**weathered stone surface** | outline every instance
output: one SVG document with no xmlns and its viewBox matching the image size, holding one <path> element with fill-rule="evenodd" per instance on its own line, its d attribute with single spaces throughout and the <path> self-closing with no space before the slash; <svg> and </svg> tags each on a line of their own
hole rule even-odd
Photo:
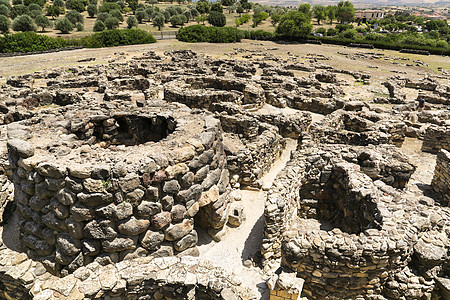
<svg viewBox="0 0 450 300">
<path fill-rule="evenodd" d="M 7 147 L 12 151 L 18 155 L 19 157 L 26 158 L 30 157 L 34 155 L 35 150 L 32 144 L 26 141 L 21 140 L 17 139 L 9 139 L 7 143 Z"/>
<path fill-rule="evenodd" d="M 119 224 L 117 227 L 119 232 L 125 235 L 129 235 L 133 236 L 138 235 L 143 232 L 148 228 L 150 224 L 150 220 L 140 219 L 136 219 L 133 215 L 132 217 Z"/>
<path fill-rule="evenodd" d="M 171 214 L 168 212 L 162 212 L 157 214 L 152 217 L 151 222 L 153 226 L 156 230 L 159 230 L 165 227 L 170 224 L 171 220 Z"/>
<path fill-rule="evenodd" d="M 180 239 L 185 236 L 190 232 L 191 232 L 194 227 L 194 222 L 191 220 L 186 219 L 181 223 L 169 226 L 165 231 L 165 239 L 169 241 L 174 241 Z"/>
<path fill-rule="evenodd" d="M 164 234 L 158 231 L 148 230 L 145 234 L 141 242 L 142 246 L 148 250 L 157 250 L 161 244 L 164 240 Z"/>
<path fill-rule="evenodd" d="M 219 198 L 219 189 L 217 186 L 213 186 L 211 189 L 202 193 L 200 198 L 198 202 L 199 203 L 199 207 L 202 207 L 210 204 L 216 202 Z"/>
</svg>

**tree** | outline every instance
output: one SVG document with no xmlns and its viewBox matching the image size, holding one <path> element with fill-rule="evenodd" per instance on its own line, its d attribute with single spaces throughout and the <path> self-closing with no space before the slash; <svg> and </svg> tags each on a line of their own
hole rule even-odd
<svg viewBox="0 0 450 300">
<path fill-rule="evenodd" d="M 236 11 L 239 15 L 240 17 L 241 15 L 244 11 L 245 11 L 243 7 L 241 6 L 243 5 L 238 4 L 236 7 Z"/>
<path fill-rule="evenodd" d="M 138 4 L 138 0 L 128 0 L 127 2 L 129 6 L 133 13 L 134 14 L 135 14 L 137 7 L 139 3 Z"/>
<path fill-rule="evenodd" d="M 107 12 L 109 13 L 114 10 L 117 9 L 120 11 L 121 8 L 120 7 L 117 3 L 109 2 L 103 2 L 102 6 L 99 7 L 99 11 L 102 12 Z"/>
<path fill-rule="evenodd" d="M 280 22 L 281 18 L 281 15 L 277 14 L 275 14 L 271 16 L 271 22 L 272 26 L 276 27 L 276 25 Z"/>
<path fill-rule="evenodd" d="M 46 17 L 42 15 L 38 15 L 35 19 L 35 22 L 37 26 L 42 28 L 42 32 L 46 31 L 45 30 L 45 28 L 50 28 L 52 25 L 50 20 Z"/>
<path fill-rule="evenodd" d="M 194 18 L 198 16 L 199 14 L 198 10 L 194 7 L 190 9 L 190 11 L 192 18 Z"/>
<path fill-rule="evenodd" d="M 51 5 L 47 7 L 47 15 L 51 16 L 54 19 L 60 15 L 61 9 L 60 7 L 53 5 Z"/>
<path fill-rule="evenodd" d="M 100 12 L 99 14 L 98 12 L 97 19 L 98 20 L 99 20 L 103 22 L 110 16 L 109 13 L 104 12 Z"/>
<path fill-rule="evenodd" d="M 265 12 L 257 12 L 259 13 L 255 13 L 252 18 L 253 22 L 252 27 L 254 28 L 258 26 L 262 21 L 267 19 L 268 18 L 268 14 Z"/>
<path fill-rule="evenodd" d="M 223 6 L 232 6 L 234 3 L 234 1 L 232 0 L 222 0 L 221 3 Z"/>
<path fill-rule="evenodd" d="M 247 0 L 240 0 L 239 3 L 244 10 L 248 12 L 252 7 L 252 4 Z"/>
<path fill-rule="evenodd" d="M 79 22 L 80 23 L 84 23 L 84 21 L 83 16 L 79 12 L 75 10 L 71 10 L 65 15 L 65 19 L 66 18 L 74 25 Z"/>
<path fill-rule="evenodd" d="M 155 7 L 153 6 L 159 2 L 156 0 L 148 0 L 148 3 L 152 5 L 152 7 Z"/>
<path fill-rule="evenodd" d="M 142 24 L 144 19 L 147 19 L 148 17 L 144 10 L 138 10 L 135 15 L 138 22 Z"/>
<path fill-rule="evenodd" d="M 93 18 L 97 13 L 97 5 L 93 4 L 89 4 L 87 8 L 87 10 L 89 17 Z"/>
<path fill-rule="evenodd" d="M 24 32 L 29 31 L 36 31 L 37 29 L 35 24 L 32 18 L 28 15 L 21 15 L 14 19 L 12 23 L 12 29 L 15 31 L 20 31 Z"/>
<path fill-rule="evenodd" d="M 314 16 L 317 20 L 318 25 L 320 25 L 320 21 L 323 20 L 325 20 L 326 16 L 326 10 L 325 6 L 321 5 L 315 5 L 313 8 L 313 14 Z"/>
<path fill-rule="evenodd" d="M 41 8 L 44 7 L 44 6 L 46 2 L 45 0 L 23 0 L 23 5 L 28 6 L 32 4 L 36 4 L 40 6 Z"/>
<path fill-rule="evenodd" d="M 119 27 L 119 20 L 114 17 L 111 16 L 107 18 L 104 23 L 107 29 L 111 30 Z"/>
<path fill-rule="evenodd" d="M 186 17 L 183 15 L 182 15 L 178 14 L 180 15 L 175 15 L 170 18 L 170 22 L 173 27 L 175 27 L 179 25 L 182 26 L 186 21 Z"/>
<path fill-rule="evenodd" d="M 337 7 L 333 5 L 329 5 L 328 7 L 327 5 L 326 13 L 327 17 L 330 22 L 331 25 L 333 21 L 336 17 L 336 11 Z"/>
<path fill-rule="evenodd" d="M 190 21 L 189 20 L 193 19 L 192 18 L 191 12 L 188 10 L 186 10 L 183 14 L 186 18 L 186 23 Z"/>
<path fill-rule="evenodd" d="M 20 4 L 19 5 L 15 5 L 11 8 L 10 13 L 10 18 L 13 19 L 17 18 L 17 17 L 22 15 L 29 14 L 29 10 L 27 6 Z"/>
<path fill-rule="evenodd" d="M 74 25 L 68 18 L 64 17 L 55 21 L 55 29 L 59 30 L 61 33 L 66 34 L 73 30 L 74 29 Z"/>
<path fill-rule="evenodd" d="M 204 0 L 199 0 L 196 4 L 196 8 L 200 14 L 208 13 L 210 9 L 210 5 L 209 5 L 208 1 Z"/>
<path fill-rule="evenodd" d="M 5 6 L 10 10 L 11 10 L 11 5 L 9 0 L 0 0 L 0 5 L 4 5 Z M 23 4 L 23 2 L 19 2 L 21 3 L 13 3 L 14 5 L 19 4 Z"/>
<path fill-rule="evenodd" d="M 59 7 L 64 8 L 65 6 L 65 4 L 63 0 L 54 0 L 52 4 Z"/>
<path fill-rule="evenodd" d="M 99 20 L 97 20 L 94 25 L 93 30 L 94 32 L 98 32 L 102 31 L 106 29 L 106 27 L 103 21 Z"/>
<path fill-rule="evenodd" d="M 198 16 L 195 19 L 198 24 L 202 23 L 204 26 L 206 19 L 207 21 L 208 17 L 206 14 L 202 14 Z"/>
<path fill-rule="evenodd" d="M 0 15 L 2 15 L 6 17 L 8 17 L 10 13 L 10 9 L 7 6 L 0 3 Z"/>
<path fill-rule="evenodd" d="M 223 13 L 223 9 L 222 5 L 218 2 L 214 2 L 211 6 L 210 11 L 216 11 L 222 13 Z"/>
<path fill-rule="evenodd" d="M 218 27 L 224 27 L 226 24 L 226 18 L 224 14 L 216 11 L 211 11 L 209 14 L 208 18 L 208 22 L 213 26 Z"/>
<path fill-rule="evenodd" d="M 186 1 L 184 0 L 176 0 L 179 6 L 180 5 L 182 4 Z"/>
<path fill-rule="evenodd" d="M 112 10 L 110 13 L 111 16 L 117 19 L 120 23 L 124 21 L 124 19 L 121 12 L 119 11 L 121 10 Z"/>
<path fill-rule="evenodd" d="M 80 12 L 80 13 L 85 11 L 85 6 L 84 2 L 83 2 L 79 0 L 67 0 L 66 3 L 66 8 L 72 10 L 74 10 Z"/>
<path fill-rule="evenodd" d="M 133 16 L 129 16 L 127 19 L 127 28 L 130 29 L 134 27 L 138 28 L 138 23 L 137 19 Z"/>
<path fill-rule="evenodd" d="M 146 7 L 148 8 L 144 8 L 146 9 L 144 10 L 147 15 L 148 20 L 150 21 L 150 20 L 153 16 L 155 12 L 153 8 L 151 7 Z"/>
<path fill-rule="evenodd" d="M 7 17 L 3 15 L 0 15 L 0 32 L 4 34 L 9 32 L 9 29 L 11 25 L 10 19 Z"/>
<path fill-rule="evenodd" d="M 280 23 L 276 29 L 276 33 L 280 35 L 292 38 L 301 37 L 303 38 L 310 34 L 312 30 L 312 26 L 310 23 L 310 18 L 305 14 L 294 10 L 289 12 L 282 16 Z"/>
<path fill-rule="evenodd" d="M 163 26 L 164 28 L 165 19 L 164 15 L 160 13 L 159 13 L 154 16 L 152 22 L 153 20 L 153 26 L 158 27 L 159 32 Z"/>
<path fill-rule="evenodd" d="M 354 7 L 352 3 L 348 1 L 340 1 L 337 6 L 336 15 L 337 13 L 337 18 L 341 23 L 353 21 L 355 16 L 355 11 Z"/>
<path fill-rule="evenodd" d="M 304 4 L 300 4 L 298 8 L 298 11 L 304 14 L 308 17 L 311 18 L 311 5 L 307 3 L 302 3 Z"/>
</svg>

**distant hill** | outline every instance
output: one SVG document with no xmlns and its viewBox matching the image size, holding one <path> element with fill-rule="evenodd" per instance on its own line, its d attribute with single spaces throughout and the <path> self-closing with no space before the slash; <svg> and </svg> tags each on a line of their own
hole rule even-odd
<svg viewBox="0 0 450 300">
<path fill-rule="evenodd" d="M 355 0 L 350 2 L 352 2 L 356 8 L 363 8 L 381 6 L 443 6 L 450 5 L 450 0 L 391 0 Z M 319 4 L 326 5 L 333 5 L 337 4 L 340 0 L 306 0 L 301 1 L 289 0 L 253 0 L 256 2 L 267 5 L 292 6 L 297 6 L 301 3 Z"/>
</svg>

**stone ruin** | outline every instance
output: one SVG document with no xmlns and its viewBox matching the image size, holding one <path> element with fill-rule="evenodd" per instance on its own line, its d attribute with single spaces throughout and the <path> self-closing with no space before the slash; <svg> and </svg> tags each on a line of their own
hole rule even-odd
<svg viewBox="0 0 450 300">
<path fill-rule="evenodd" d="M 0 161 L 0 222 L 17 222 L 19 246 L 15 250 L 8 239 L 0 243 L 0 299 L 257 299 L 244 282 L 208 261 L 198 258 L 199 228 L 205 229 L 218 242 L 228 225 L 239 226 L 245 218 L 245 211 L 234 203 L 237 188 L 263 189 L 262 179 L 285 150 L 288 139 L 297 141 L 297 148 L 266 193 L 261 254 L 271 299 L 447 299 L 450 292 L 449 266 L 450 230 L 449 192 L 448 114 L 442 108 L 446 101 L 430 101 L 432 110 L 413 113 L 413 102 L 397 94 L 404 88 L 428 90 L 435 98 L 448 96 L 448 87 L 429 78 L 419 81 L 397 78 L 388 81 L 389 103 L 398 103 L 391 109 L 384 109 L 375 103 L 343 100 L 345 86 L 351 85 L 339 75 L 350 76 L 356 82 L 370 83 L 370 74 L 333 68 L 325 63 L 326 58 L 317 56 L 280 58 L 268 52 L 237 51 L 232 55 L 242 55 L 246 60 L 213 58 L 188 51 L 167 51 L 164 56 L 149 52 L 126 61 L 96 66 L 62 68 L 9 78 L 0 92 L 0 133 L 7 138 Z M 422 151 L 438 153 L 432 185 L 433 197 L 410 195 L 409 186 L 417 168 L 399 148 L 409 136 L 423 140 Z M 323 117 L 313 122 L 318 113 Z"/>
</svg>

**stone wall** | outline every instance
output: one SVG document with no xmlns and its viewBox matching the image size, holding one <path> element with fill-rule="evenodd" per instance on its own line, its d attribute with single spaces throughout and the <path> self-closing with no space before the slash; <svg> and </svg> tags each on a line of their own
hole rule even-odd
<svg viewBox="0 0 450 300">
<path fill-rule="evenodd" d="M 445 282 L 448 256 L 446 251 L 450 246 L 449 241 L 444 232 L 449 223 L 445 221 L 447 213 L 443 208 L 420 204 L 418 199 L 411 199 L 406 203 L 398 188 L 405 186 L 415 169 L 395 147 L 390 145 L 359 147 L 344 145 L 318 145 L 304 138 L 298 151 L 292 153 L 291 159 L 275 180 L 267 196 L 265 212 L 264 237 L 262 251 L 265 255 L 264 263 L 267 271 L 277 265 L 276 260 L 281 255 L 283 267 L 295 271 L 304 281 L 302 296 L 318 299 L 368 299 L 384 297 L 391 299 L 417 299 L 445 294 L 447 290 L 436 283 L 435 277 Z M 425 211 L 431 211 L 428 217 L 422 217 Z M 279 297 L 277 290 L 272 297 Z M 395 185 L 397 190 L 387 185 Z M 398 177 L 393 182 L 391 177 Z"/>
<path fill-rule="evenodd" d="M 431 184 L 434 190 L 438 193 L 443 205 L 449 206 L 450 200 L 450 153 L 442 148 L 437 155 L 436 165 L 433 178 Z"/>
<path fill-rule="evenodd" d="M 146 146 L 139 145 L 129 146 L 148 151 L 146 155 L 133 163 L 128 151 L 129 164 L 103 161 L 80 164 L 75 160 L 69 160 L 69 154 L 49 162 L 48 155 L 41 148 L 35 149 L 31 143 L 16 139 L 8 141 L 9 160 L 13 175 L 15 200 L 19 214 L 20 238 L 29 257 L 42 262 L 48 270 L 65 275 L 91 262 L 97 257 L 104 257 L 114 261 L 120 261 L 128 257 L 148 255 L 168 256 L 180 253 L 197 255 L 197 234 L 194 228 L 194 217 L 199 213 L 202 225 L 211 228 L 222 228 L 227 220 L 229 197 L 227 197 L 229 177 L 218 121 L 207 117 L 202 127 L 204 131 L 187 134 L 183 128 L 192 126 L 197 121 L 179 120 L 173 133 L 160 141 L 152 141 Z M 83 128 L 81 143 L 87 144 L 93 138 L 105 147 L 110 146 L 103 140 L 106 134 L 114 132 L 105 129 L 108 122 L 117 118 L 111 116 L 101 117 L 97 116 L 88 117 L 86 121 L 74 120 L 68 128 Z M 115 147 L 125 147 L 121 145 L 108 147 L 114 157 L 121 154 Z M 102 135 L 96 135 L 96 124 L 102 124 Z M 139 142 L 135 135 L 127 133 L 126 140 L 134 137 L 134 143 Z M 158 148 L 161 143 L 172 146 Z M 86 136 L 87 131 L 91 132 L 91 136 Z M 183 144 L 183 139 L 190 141 Z M 151 116 L 145 120 L 152 120 Z"/>
<path fill-rule="evenodd" d="M 447 125 L 445 126 L 430 125 L 427 128 L 423 137 L 422 151 L 427 152 L 434 153 L 438 153 L 442 149 L 446 150 L 450 150 L 450 126 Z"/>
<path fill-rule="evenodd" d="M 281 251 L 282 237 L 284 233 L 289 227 L 294 220 L 297 213 L 300 187 L 305 170 L 305 163 L 291 158 L 284 169 L 278 174 L 269 191 L 266 200 L 264 214 L 264 234 L 261 251 L 266 263 L 269 263 L 273 260 L 281 258 Z"/>
<path fill-rule="evenodd" d="M 213 265 L 211 262 L 188 256 L 156 258 L 152 256 L 129 259 L 115 264 L 110 261 L 98 258 L 93 262 L 76 270 L 73 274 L 60 278 L 47 272 L 42 263 L 30 260 L 25 253 L 19 253 L 9 249 L 1 243 L 0 248 L 0 299 L 23 300 L 34 299 L 38 300 L 61 299 L 81 300 L 86 299 L 141 299 L 146 296 L 152 299 L 233 299 L 242 300 L 255 298 L 251 292 L 242 286 L 239 280 L 222 269 Z"/>
</svg>

